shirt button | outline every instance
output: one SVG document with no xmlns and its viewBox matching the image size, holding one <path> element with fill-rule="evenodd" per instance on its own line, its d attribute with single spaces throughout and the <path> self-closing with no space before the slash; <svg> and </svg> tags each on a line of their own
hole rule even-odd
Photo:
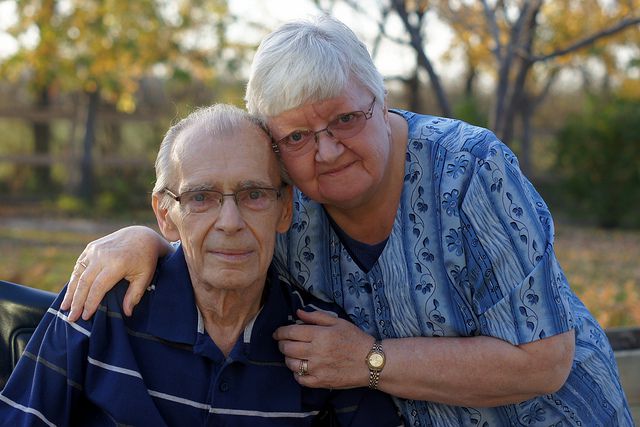
<svg viewBox="0 0 640 427">
<path fill-rule="evenodd" d="M 229 391 L 230 387 L 229 383 L 225 381 L 224 381 L 219 384 L 219 389 L 221 392 L 225 392 Z"/>
</svg>

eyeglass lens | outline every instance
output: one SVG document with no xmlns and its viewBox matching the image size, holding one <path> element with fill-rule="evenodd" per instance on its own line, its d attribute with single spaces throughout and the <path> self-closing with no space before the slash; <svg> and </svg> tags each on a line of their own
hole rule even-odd
<svg viewBox="0 0 640 427">
<path fill-rule="evenodd" d="M 357 135 L 364 127 L 367 121 L 371 116 L 375 102 L 374 98 L 368 112 L 356 111 L 340 115 L 335 119 L 328 123 L 327 127 L 318 131 L 306 130 L 302 130 L 296 131 L 279 140 L 277 142 L 285 151 L 299 155 L 306 153 L 312 146 L 311 142 L 321 133 L 325 131 L 332 137 L 336 139 L 346 139 Z"/>
<path fill-rule="evenodd" d="M 238 207 L 241 211 L 263 211 L 269 209 L 280 194 L 279 190 L 271 188 L 249 188 L 240 190 L 234 193 L 223 193 L 218 191 L 212 190 L 191 191 L 185 192 L 180 195 L 180 202 L 185 209 L 192 213 L 200 213 L 219 210 L 224 202 L 224 197 L 233 197 Z"/>
</svg>

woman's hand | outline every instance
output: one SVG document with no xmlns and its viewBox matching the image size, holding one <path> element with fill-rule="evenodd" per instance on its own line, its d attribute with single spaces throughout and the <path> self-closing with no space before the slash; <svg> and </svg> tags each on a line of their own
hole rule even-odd
<svg viewBox="0 0 640 427">
<path fill-rule="evenodd" d="M 85 320 L 91 317 L 95 312 L 104 295 L 123 278 L 130 282 L 123 304 L 125 314 L 130 316 L 133 308 L 140 300 L 151 280 L 155 270 L 158 257 L 164 256 L 172 250 L 168 242 L 152 229 L 141 226 L 130 226 L 122 229 L 89 243 L 80 256 L 74 268 L 61 306 L 63 310 L 71 309 L 68 317 L 70 321 L 75 321 L 81 316 Z"/>
<path fill-rule="evenodd" d="M 309 313 L 298 309 L 297 316 L 306 324 L 298 325 L 291 325 L 278 328 L 274 334 L 274 338 L 279 341 L 279 349 L 285 356 L 285 363 L 294 373 L 298 373 L 302 361 L 307 360 L 307 375 L 295 375 L 296 379 L 301 385 L 314 388 L 335 388 L 339 389 L 368 386 L 369 373 L 365 359 L 375 340 L 356 326 L 346 320 L 334 317 L 319 311 Z"/>
</svg>

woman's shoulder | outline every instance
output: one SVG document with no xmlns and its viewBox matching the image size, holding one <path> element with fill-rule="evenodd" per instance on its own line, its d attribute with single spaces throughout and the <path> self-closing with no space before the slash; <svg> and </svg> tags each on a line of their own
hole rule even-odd
<svg viewBox="0 0 640 427">
<path fill-rule="evenodd" d="M 443 149 L 450 153 L 466 152 L 478 158 L 490 157 L 497 146 L 504 146 L 491 130 L 486 128 L 470 124 L 461 120 L 430 115 L 420 114 L 403 110 L 395 109 L 391 112 L 401 115 L 407 121 L 409 128 L 408 136 L 410 144 L 428 144 L 437 149 Z"/>
</svg>

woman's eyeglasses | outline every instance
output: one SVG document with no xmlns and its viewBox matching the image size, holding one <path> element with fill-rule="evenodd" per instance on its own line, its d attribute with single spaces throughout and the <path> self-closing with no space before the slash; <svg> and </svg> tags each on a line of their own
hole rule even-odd
<svg viewBox="0 0 640 427">
<path fill-rule="evenodd" d="M 319 134 L 326 131 L 329 136 L 338 140 L 347 139 L 356 136 L 365 127 L 366 121 L 372 117 L 376 99 L 375 96 L 367 112 L 361 111 L 354 111 L 340 115 L 333 120 L 323 129 L 317 131 L 309 130 L 297 130 L 278 140 L 273 145 L 274 150 L 277 152 L 281 151 L 296 156 L 300 156 L 309 152 L 315 145 L 310 143 L 313 141 L 317 144 Z"/>
</svg>

